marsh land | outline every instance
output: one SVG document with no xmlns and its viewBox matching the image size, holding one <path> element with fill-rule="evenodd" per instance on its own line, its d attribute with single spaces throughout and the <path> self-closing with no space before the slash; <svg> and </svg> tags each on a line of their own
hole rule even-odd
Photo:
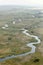
<svg viewBox="0 0 43 65">
<path fill-rule="evenodd" d="M 35 53 L 29 54 L 25 56 L 21 56 L 19 57 L 13 58 L 0 62 L 0 65 L 43 65 L 43 9 L 34 8 L 30 7 L 32 8 L 29 7 L 21 6 L 0 6 L 0 60 L 4 58 L 9 56 L 23 54 L 31 51 L 31 47 L 26 46 L 28 42 L 29 43 L 36 42 L 38 41 L 36 39 L 26 35 L 22 33 L 22 30 L 23 28 L 29 31 L 26 32 L 32 35 L 39 36 L 37 37 L 41 40 L 40 44 L 36 44 L 38 45 L 34 44 L 35 48 L 36 46 Z"/>
</svg>

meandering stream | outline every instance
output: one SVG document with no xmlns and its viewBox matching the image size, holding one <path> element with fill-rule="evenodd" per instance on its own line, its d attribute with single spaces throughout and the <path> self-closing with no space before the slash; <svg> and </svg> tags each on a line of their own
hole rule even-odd
<svg viewBox="0 0 43 65">
<path fill-rule="evenodd" d="M 29 30 L 23 29 L 22 28 L 22 33 L 26 35 L 36 39 L 37 41 L 38 42 L 33 42 L 25 44 L 29 47 L 31 47 L 31 51 L 29 52 L 17 55 L 8 56 L 3 58 L 0 58 L 0 62 L 13 58 L 20 57 L 21 56 L 25 56 L 29 54 L 35 53 L 36 46 L 32 45 L 35 44 L 39 44 L 41 42 L 38 36 L 32 35 L 26 32 Z"/>
</svg>

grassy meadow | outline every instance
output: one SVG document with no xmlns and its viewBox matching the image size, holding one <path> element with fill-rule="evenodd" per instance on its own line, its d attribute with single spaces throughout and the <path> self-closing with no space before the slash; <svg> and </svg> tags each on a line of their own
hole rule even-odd
<svg viewBox="0 0 43 65">
<path fill-rule="evenodd" d="M 7 56 L 16 55 L 28 52 L 32 49 L 31 48 L 26 46 L 27 43 L 33 42 L 37 41 L 33 38 L 29 37 L 24 34 L 23 34 L 21 29 L 24 28 L 28 30 L 28 33 L 35 35 L 36 35 L 40 38 L 41 42 L 40 44 L 34 46 L 36 46 L 36 52 L 32 54 L 26 55 L 28 56 L 14 58 L 12 59 L 6 60 L 2 62 L 0 62 L 0 65 L 43 65 L 43 12 L 40 11 L 43 11 L 43 9 L 39 10 L 41 9 L 36 9 L 30 8 L 29 10 L 29 7 L 24 7 L 20 6 L 22 7 L 16 6 L 11 6 L 13 7 L 9 6 L 10 7 L 6 6 L 4 6 L 4 11 L 3 9 L 3 5 L 2 7 L 0 6 L 2 9 L 1 11 L 0 9 L 0 58 L 3 58 Z M 8 28 L 3 29 L 2 27 L 4 27 L 6 23 L 7 25 L 8 23 Z M 13 24 L 13 21 L 15 21 L 15 24 Z M 7 10 L 7 7 L 9 8 Z"/>
</svg>

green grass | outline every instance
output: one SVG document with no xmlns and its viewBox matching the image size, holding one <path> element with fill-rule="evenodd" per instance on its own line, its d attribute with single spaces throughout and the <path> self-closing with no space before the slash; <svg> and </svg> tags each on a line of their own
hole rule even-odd
<svg viewBox="0 0 43 65">
<path fill-rule="evenodd" d="M 7 60 L 1 63 L 0 64 L 2 65 L 6 64 L 4 65 L 19 65 L 17 64 L 22 65 L 43 65 L 43 57 L 42 57 L 40 52 L 37 52 L 31 55 L 26 56 L 26 60 L 25 61 L 25 57 L 21 57 L 12 59 Z M 39 59 L 39 61 L 38 62 L 34 62 L 35 59 Z M 31 58 L 30 59 L 27 57 L 31 56 Z"/>
<path fill-rule="evenodd" d="M 39 10 L 35 10 L 31 9 L 31 10 L 27 8 L 23 9 L 22 8 L 18 9 L 18 7 L 15 11 L 16 6 L 13 11 L 11 8 L 11 10 L 5 11 L 0 11 L 0 58 L 1 58 L 15 54 L 13 55 L 15 55 L 27 52 L 31 50 L 31 48 L 27 47 L 26 44 L 29 43 L 33 42 L 37 42 L 38 41 L 33 38 L 29 38 L 31 37 L 26 36 L 20 32 L 22 32 L 22 31 L 18 29 L 27 28 L 28 29 L 30 34 L 42 36 L 40 37 L 43 37 L 42 35 L 36 33 L 36 30 L 34 33 L 34 29 L 37 29 L 37 28 L 42 27 L 43 27 L 40 23 L 41 22 L 42 22 L 43 25 L 43 18 L 39 17 L 41 18 L 38 17 L 32 18 L 32 15 L 39 15 L 37 16 L 42 15 L 43 15 L 43 14 L 37 14 L 36 11 L 41 11 Z M 36 53 L 28 55 L 24 57 L 22 57 L 11 59 L 1 62 L 0 61 L 0 65 L 43 65 L 43 57 L 40 52 L 37 51 L 38 49 L 37 47 L 36 51 Z M 2 27 L 3 26 L 6 24 L 7 22 L 9 26 L 9 29 L 3 30 Z M 33 62 L 35 59 L 40 59 L 39 62 L 35 62 L 37 63 Z M 16 22 L 16 24 L 14 25 L 12 25 L 13 20 L 17 21 Z M 21 21 L 20 23 L 18 19 L 21 19 Z M 38 45 L 36 45 L 34 46 L 38 47 Z M 38 27 L 39 24 L 41 25 Z M 37 27 L 35 28 L 35 25 Z"/>
</svg>

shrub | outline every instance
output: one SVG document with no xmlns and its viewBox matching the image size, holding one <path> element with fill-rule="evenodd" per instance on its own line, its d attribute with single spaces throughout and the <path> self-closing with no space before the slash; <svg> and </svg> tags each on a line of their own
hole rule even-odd
<svg viewBox="0 0 43 65">
<path fill-rule="evenodd" d="M 33 62 L 37 63 L 35 62 L 39 62 L 40 59 L 36 58 L 36 60 L 35 58 Z"/>
</svg>

